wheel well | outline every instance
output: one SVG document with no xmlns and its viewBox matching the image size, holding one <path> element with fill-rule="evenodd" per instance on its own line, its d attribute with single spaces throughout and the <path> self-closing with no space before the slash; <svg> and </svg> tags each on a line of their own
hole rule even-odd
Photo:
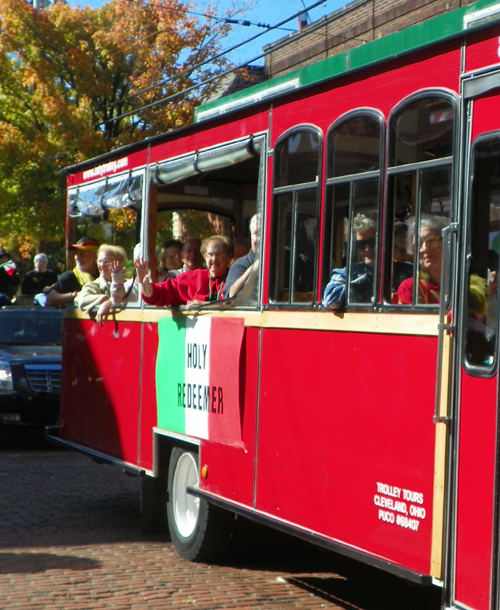
<svg viewBox="0 0 500 610">
<path fill-rule="evenodd" d="M 169 466 L 172 449 L 176 447 L 191 451 L 198 454 L 199 452 L 199 448 L 197 444 L 188 442 L 183 440 L 159 434 L 154 434 L 154 457 L 153 472 L 155 478 L 165 476 L 167 475 Z"/>
<path fill-rule="evenodd" d="M 167 534 L 168 530 L 167 524 L 166 507 L 168 499 L 168 473 L 172 448 L 177 447 L 198 453 L 198 445 L 159 434 L 154 434 L 154 451 L 153 476 L 147 475 L 142 476 L 141 483 L 141 533 L 146 534 Z"/>
</svg>

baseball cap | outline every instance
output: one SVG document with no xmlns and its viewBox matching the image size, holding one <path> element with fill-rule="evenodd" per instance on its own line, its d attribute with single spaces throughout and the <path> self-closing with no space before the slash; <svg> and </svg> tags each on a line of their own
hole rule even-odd
<svg viewBox="0 0 500 610">
<path fill-rule="evenodd" d="M 72 248 L 75 248 L 81 251 L 97 251 L 99 247 L 99 242 L 93 238 L 86 236 L 84 236 L 78 240 L 76 244 L 72 244 Z"/>
</svg>

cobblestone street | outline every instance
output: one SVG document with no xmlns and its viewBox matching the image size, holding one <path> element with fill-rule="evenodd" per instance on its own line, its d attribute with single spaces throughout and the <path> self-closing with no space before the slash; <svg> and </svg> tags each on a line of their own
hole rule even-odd
<svg viewBox="0 0 500 610">
<path fill-rule="evenodd" d="M 49 446 L 40 441 L 15 444 L 4 431 L 0 448 L 0 609 L 5 610 L 153 610 L 193 608 L 197 610 L 287 610 L 354 609 L 371 610 L 410 609 L 435 610 L 439 608 L 439 590 L 420 590 L 393 577 L 330 553 L 323 552 L 307 544 L 264 531 L 260 541 L 253 540 L 255 549 L 241 550 L 238 558 L 223 566 L 187 563 L 177 556 L 170 542 L 159 537 L 144 537 L 140 534 L 139 511 L 139 479 L 122 474 L 114 467 L 96 464 L 86 457 Z"/>
</svg>

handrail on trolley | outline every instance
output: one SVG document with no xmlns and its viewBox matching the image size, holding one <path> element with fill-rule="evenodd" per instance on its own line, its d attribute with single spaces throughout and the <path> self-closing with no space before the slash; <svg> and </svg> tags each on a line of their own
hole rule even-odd
<svg viewBox="0 0 500 610">
<path fill-rule="evenodd" d="M 441 278 L 438 335 L 437 371 L 436 380 L 435 407 L 433 421 L 435 423 L 446 423 L 450 421 L 449 415 L 441 415 L 442 394 L 443 362 L 443 352 L 445 344 L 445 333 L 451 330 L 455 325 L 446 322 L 446 312 L 450 299 L 451 277 L 451 268 L 450 264 L 451 256 L 451 235 L 458 230 L 458 223 L 451 223 L 442 230 L 443 244 L 442 276 Z M 450 377 L 446 376 L 447 380 Z"/>
</svg>

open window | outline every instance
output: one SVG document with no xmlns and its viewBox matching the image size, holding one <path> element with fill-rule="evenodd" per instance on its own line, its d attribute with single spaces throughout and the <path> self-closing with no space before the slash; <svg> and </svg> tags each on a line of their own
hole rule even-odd
<svg viewBox="0 0 500 610">
<path fill-rule="evenodd" d="M 242 237 L 249 237 L 249 226 L 251 218 L 257 214 L 261 219 L 263 211 L 263 195 L 265 184 L 266 139 L 264 135 L 253 135 L 243 139 L 192 153 L 156 164 L 150 168 L 152 179 L 152 191 L 147 231 L 150 257 L 169 239 L 175 238 L 184 243 L 191 238 L 204 239 L 216 234 L 236 239 Z M 252 289 L 241 290 L 230 302 L 233 306 L 255 307 L 260 299 L 260 265 L 255 265 L 255 273 L 251 275 Z M 257 261 L 260 256 L 260 249 L 257 245 L 255 255 Z M 227 298 L 222 303 L 227 306 Z"/>
<path fill-rule="evenodd" d="M 76 243 L 81 236 L 89 236 L 95 239 L 101 244 L 107 244 L 118 245 L 124 248 L 127 254 L 126 266 L 128 277 L 132 277 L 134 248 L 140 242 L 140 230 L 145 184 L 144 170 L 136 170 L 109 177 L 84 185 L 69 189 L 68 194 L 69 238 L 71 243 Z M 73 265 L 73 261 L 68 259 L 67 264 L 70 269 Z"/>
</svg>

